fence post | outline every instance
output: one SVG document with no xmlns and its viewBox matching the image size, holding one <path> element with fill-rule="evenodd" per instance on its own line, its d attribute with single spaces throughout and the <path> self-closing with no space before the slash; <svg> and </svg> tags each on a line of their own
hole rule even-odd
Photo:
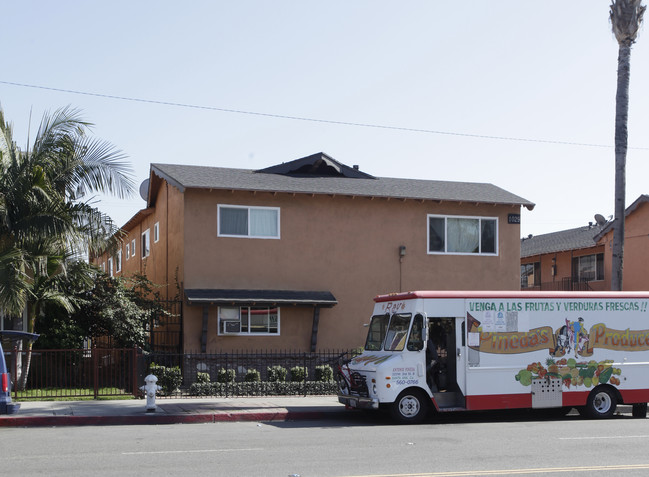
<svg viewBox="0 0 649 477">
<path fill-rule="evenodd" d="M 14 384 L 13 388 L 14 394 L 14 400 L 18 400 L 18 346 L 14 344 L 13 355 L 13 361 L 14 367 L 13 372 L 14 370 L 13 378 Z"/>
<path fill-rule="evenodd" d="M 137 389 L 138 391 L 137 380 L 138 377 L 137 372 L 137 368 L 138 350 L 137 345 L 134 345 L 132 351 L 132 364 L 131 368 L 132 390 L 133 396 L 137 398 Z"/>
<path fill-rule="evenodd" d="M 93 375 L 93 380 L 94 400 L 98 399 L 99 391 L 99 382 L 98 384 L 99 379 L 98 358 L 97 350 L 96 345 L 93 344 L 92 351 Z"/>
<path fill-rule="evenodd" d="M 303 367 L 304 371 L 303 392 L 305 398 L 307 395 L 307 378 L 308 374 L 307 361 L 307 355 L 305 351 L 303 354 Z"/>
<path fill-rule="evenodd" d="M 229 366 L 228 353 L 225 353 L 225 373 L 226 371 L 225 378 L 225 398 L 229 397 L 229 387 L 230 385 L 227 372 L 228 372 Z"/>
</svg>

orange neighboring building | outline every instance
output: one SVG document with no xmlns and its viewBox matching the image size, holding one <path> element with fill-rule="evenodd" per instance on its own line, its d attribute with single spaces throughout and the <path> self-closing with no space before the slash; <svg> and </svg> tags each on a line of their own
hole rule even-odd
<svg viewBox="0 0 649 477">
<path fill-rule="evenodd" d="M 605 222 L 599 216 L 599 223 L 592 223 L 584 227 L 530 237 L 521 239 L 521 288 L 541 290 L 611 290 L 613 221 Z M 649 263 L 649 196 L 643 195 L 625 210 L 625 231 L 623 289 L 627 291 L 649 290 L 649 275 L 646 270 Z"/>
<path fill-rule="evenodd" d="M 362 345 L 374 295 L 385 293 L 419 289 L 513 290 L 518 288 L 520 207 L 533 208 L 535 204 L 490 184 L 449 182 L 375 177 L 338 162 L 321 152 L 307 157 L 257 171 L 240 169 L 162 164 L 152 164 L 146 192 L 147 208 L 139 212 L 122 228 L 126 234 L 121 251 L 112 257 L 100 256 L 92 261 L 113 274 L 145 273 L 154 283 L 163 284 L 162 293 L 172 299 L 179 290 L 183 300 L 183 345 L 185 352 L 210 352 L 253 349 L 314 351 L 324 349 L 346 349 Z"/>
</svg>

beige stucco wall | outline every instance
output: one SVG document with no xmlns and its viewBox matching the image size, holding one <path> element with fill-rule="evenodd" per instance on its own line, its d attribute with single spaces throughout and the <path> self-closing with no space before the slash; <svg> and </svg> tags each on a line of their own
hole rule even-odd
<svg viewBox="0 0 649 477">
<path fill-rule="evenodd" d="M 623 290 L 628 291 L 649 290 L 649 274 L 647 270 L 649 266 L 649 203 L 640 203 L 637 208 L 625 218 L 625 237 L 623 261 Z M 605 247 L 605 267 L 607 278 L 612 276 L 612 249 L 613 233 L 612 229 L 599 241 Z M 610 287 L 610 278 L 608 280 Z"/>
<path fill-rule="evenodd" d="M 375 294 L 418 289 L 519 289 L 519 225 L 507 224 L 507 214 L 520 212 L 520 207 L 407 200 L 395 200 L 343 197 L 198 190 L 186 190 L 184 196 L 184 269 L 182 274 L 185 288 L 229 288 L 327 290 L 332 292 L 339 302 L 334 308 L 321 310 L 318 343 L 318 349 L 348 348 L 363 345 L 366 330 L 362 325 L 369 320 Z M 427 214 L 499 217 L 499 256 L 493 256 L 427 255 Z M 281 308 L 281 336 L 245 337 L 217 336 L 217 308 L 209 307 L 208 336 L 208 351 L 251 348 L 274 349 L 309 349 L 313 310 L 308 308 Z M 280 207 L 281 240 L 217 237 L 217 204 Z M 202 306 L 185 306 L 185 351 L 199 350 L 202 325 Z M 406 245 L 406 255 L 400 264 L 398 249 Z"/>
<path fill-rule="evenodd" d="M 122 238 L 122 271 L 114 275 L 127 277 L 136 274 L 144 274 L 156 285 L 155 289 L 163 299 L 173 299 L 180 293 L 183 264 L 183 202 L 184 196 L 177 188 L 169 186 L 166 182 L 162 182 L 160 188 L 157 192 L 155 204 L 151 207 L 138 213 L 127 225 Z M 148 228 L 150 235 L 150 255 L 142 259 L 142 235 Z M 107 262 L 108 255 L 105 253 L 99 257 L 92 259 L 93 263 L 100 265 Z M 135 239 L 135 253 L 130 249 L 130 257 L 126 259 L 126 244 L 130 246 Z M 159 241 L 154 241 L 154 226 L 157 222 L 159 226 Z"/>
<path fill-rule="evenodd" d="M 599 245 L 593 247 L 581 249 L 556 252 L 528 257 L 521 259 L 521 264 L 540 262 L 541 270 L 541 281 L 544 287 L 557 286 L 558 288 L 563 279 L 572 279 L 572 262 L 574 257 L 596 254 L 604 252 L 604 246 Z M 605 256 L 605 263 L 604 280 L 590 281 L 589 286 L 595 291 L 600 291 L 607 290 L 610 285 L 610 270 L 606 270 L 606 254 Z M 555 276 L 552 275 L 552 266 L 555 265 Z"/>
</svg>

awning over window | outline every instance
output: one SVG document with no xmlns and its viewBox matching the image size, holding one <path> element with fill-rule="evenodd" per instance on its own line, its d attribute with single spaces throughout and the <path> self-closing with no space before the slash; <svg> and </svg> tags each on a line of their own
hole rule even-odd
<svg viewBox="0 0 649 477">
<path fill-rule="evenodd" d="M 206 304 L 233 305 L 280 305 L 332 307 L 338 303 L 336 299 L 330 291 L 272 290 L 217 289 L 185 289 L 185 295 L 190 305 Z"/>
</svg>

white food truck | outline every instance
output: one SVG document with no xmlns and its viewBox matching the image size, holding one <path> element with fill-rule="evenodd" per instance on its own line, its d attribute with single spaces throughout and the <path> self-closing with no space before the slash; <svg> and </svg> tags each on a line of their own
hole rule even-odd
<svg viewBox="0 0 649 477">
<path fill-rule="evenodd" d="M 577 408 L 584 415 L 601 418 L 613 416 L 618 404 L 631 404 L 634 417 L 645 417 L 649 398 L 649 292 L 519 292 L 418 291 L 377 296 L 363 353 L 340 367 L 337 378 L 339 385 L 338 400 L 349 407 L 371 409 L 388 408 L 396 419 L 402 422 L 420 422 L 430 411 L 487 410 L 523 408 L 555 408 L 559 412 Z"/>
</svg>

